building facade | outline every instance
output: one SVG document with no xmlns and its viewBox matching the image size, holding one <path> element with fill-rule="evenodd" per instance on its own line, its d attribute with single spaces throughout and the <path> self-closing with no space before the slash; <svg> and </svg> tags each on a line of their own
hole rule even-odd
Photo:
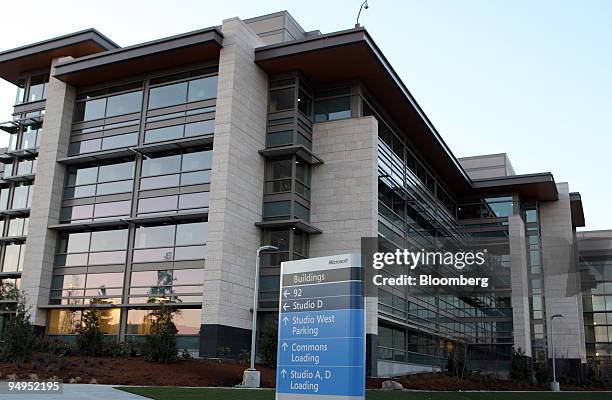
<svg viewBox="0 0 612 400">
<path fill-rule="evenodd" d="M 259 245 L 275 245 L 280 250 L 263 254 L 259 295 L 260 333 L 276 326 L 280 264 L 284 261 L 360 251 L 362 237 L 381 237 L 398 246 L 435 246 L 439 238 L 486 237 L 509 281 L 490 297 L 469 299 L 450 296 L 410 296 L 400 290 L 384 288 L 367 300 L 368 374 L 385 375 L 443 368 L 456 343 L 469 343 L 474 350 L 473 362 L 507 371 L 513 346 L 534 359 L 550 358 L 550 315 L 564 314 L 564 322 L 554 326 L 557 355 L 579 365 L 604 353 L 600 326 L 592 328 L 605 309 L 583 293 L 575 227 L 584 226 L 580 196 L 548 173 L 517 175 L 504 154 L 457 159 L 363 27 L 326 34 L 304 31 L 286 11 L 249 19 L 229 18 L 218 26 L 122 48 L 93 28 L 0 53 L 0 77 L 18 86 L 13 119 L 0 126 L 9 136 L 9 145 L 0 156 L 4 171 L 0 186 L 1 237 L 0 276 L 5 287 L 14 284 L 25 292 L 38 333 L 69 340 L 74 336 L 84 309 L 96 307 L 109 340 L 140 340 L 150 329 L 152 312 L 165 304 L 174 307 L 180 347 L 199 352 L 200 356 L 235 355 L 249 349 L 256 252 Z M 608 300 L 605 282 L 596 302 Z M 10 317 L 10 301 L 7 297 L 3 315 Z"/>
</svg>

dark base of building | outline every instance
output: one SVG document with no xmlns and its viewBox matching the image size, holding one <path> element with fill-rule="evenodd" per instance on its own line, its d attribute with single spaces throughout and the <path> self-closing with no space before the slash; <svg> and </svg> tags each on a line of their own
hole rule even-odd
<svg viewBox="0 0 612 400">
<path fill-rule="evenodd" d="M 251 341 L 251 330 L 216 324 L 202 324 L 200 328 L 200 357 L 224 357 L 237 358 L 241 353 L 250 351 Z"/>
</svg>

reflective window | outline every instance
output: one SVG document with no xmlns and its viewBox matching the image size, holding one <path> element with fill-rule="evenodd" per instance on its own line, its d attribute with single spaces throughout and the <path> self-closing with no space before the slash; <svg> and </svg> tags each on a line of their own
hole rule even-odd
<svg viewBox="0 0 612 400">
<path fill-rule="evenodd" d="M 197 259 L 204 259 L 205 247 L 208 234 L 207 222 L 197 222 L 195 223 L 187 223 L 175 225 L 153 226 L 141 226 L 136 229 L 135 247 L 133 259 L 134 262 L 150 262 L 180 260 Z"/>
<path fill-rule="evenodd" d="M 42 126 L 42 122 L 36 123 L 28 125 L 24 128 L 23 133 L 21 147 L 23 149 L 28 149 L 35 148 L 40 146 L 40 142 L 43 130 Z"/>
<path fill-rule="evenodd" d="M 21 183 L 15 185 L 13 193 L 13 197 L 11 209 L 16 209 L 29 208 L 31 205 L 34 186 L 31 184 L 25 183 Z"/>
<path fill-rule="evenodd" d="M 215 75 L 190 81 L 188 91 L 188 102 L 190 102 L 216 98 L 217 92 L 217 85 L 218 77 Z"/>
<path fill-rule="evenodd" d="M 504 197 L 484 198 L 483 218 L 488 218 L 505 217 L 513 215 L 513 205 L 512 196 L 506 196 Z"/>
<path fill-rule="evenodd" d="M 315 101 L 314 111 L 315 115 L 315 122 L 321 122 L 342 119 L 351 117 L 351 110 L 350 97 L 340 97 L 329 99 L 319 100 Z"/>
<path fill-rule="evenodd" d="M 131 192 L 133 187 L 134 167 L 134 161 L 124 162 L 125 163 L 112 164 L 89 167 L 70 167 L 68 171 L 64 193 L 64 198 L 74 198 L 121 193 Z"/>
<path fill-rule="evenodd" d="M 270 218 L 289 217 L 291 210 L 291 205 L 290 201 L 278 201 L 274 202 L 265 202 L 263 206 L 263 218 Z"/>
<path fill-rule="evenodd" d="M 17 89 L 15 101 L 15 105 L 18 105 L 23 103 L 24 102 L 25 92 L 25 79 L 19 79 L 17 82 Z"/>
<path fill-rule="evenodd" d="M 77 334 L 82 323 L 83 311 L 79 310 L 68 309 L 64 310 L 60 309 L 49 310 L 49 321 L 47 334 L 52 335 L 70 335 Z M 95 311 L 98 315 L 100 323 L 100 328 L 103 334 L 115 335 L 119 335 L 120 313 L 120 308 L 100 308 Z"/>
<path fill-rule="evenodd" d="M 142 103 L 142 94 L 141 90 L 136 92 L 127 93 L 109 97 L 107 98 L 106 113 L 105 117 L 109 117 L 126 114 L 140 112 Z"/>
<path fill-rule="evenodd" d="M 102 265 L 109 264 L 125 264 L 128 233 L 128 229 L 120 229 L 118 230 L 113 230 L 89 232 L 67 233 L 62 234 L 58 243 L 58 247 L 55 264 L 58 266 Z"/>
<path fill-rule="evenodd" d="M 214 126 L 215 122 L 213 118 L 209 120 L 202 121 L 181 125 L 177 125 L 145 130 L 145 143 L 149 143 L 179 139 L 185 137 L 189 137 L 212 134 L 214 131 Z"/>
<path fill-rule="evenodd" d="M 187 98 L 188 82 L 182 82 L 174 84 L 159 87 L 151 88 L 149 92 L 149 109 L 165 107 L 185 103 Z"/>
<path fill-rule="evenodd" d="M 83 100 L 77 101 L 75 107 L 74 122 L 85 121 L 89 121 L 103 118 L 140 112 L 142 105 L 142 90 L 92 99 L 86 95 L 82 95 Z M 99 93 L 93 93 L 92 97 L 115 92 L 121 89 L 128 89 L 141 86 L 143 85 L 140 83 L 123 87 L 106 89 Z"/>
<path fill-rule="evenodd" d="M 23 267 L 23 260 L 25 256 L 25 244 L 7 244 L 4 249 L 4 258 L 2 272 L 6 272 L 21 271 Z"/>
<path fill-rule="evenodd" d="M 115 219 L 121 217 L 129 216 L 131 209 L 131 201 L 125 201 L 109 202 L 76 206 L 62 207 L 60 214 L 60 220 L 63 222 L 85 220 Z"/>
<path fill-rule="evenodd" d="M 159 108 L 182 104 L 189 102 L 211 99 L 216 97 L 217 87 L 217 76 L 211 76 L 183 82 L 175 83 L 151 88 L 149 92 L 149 109 Z"/>
<path fill-rule="evenodd" d="M 9 219 L 9 225 L 8 232 L 7 236 L 15 237 L 16 236 L 26 236 L 28 233 L 29 218 L 27 217 L 25 218 L 13 218 Z"/>
<path fill-rule="evenodd" d="M 288 145 L 293 143 L 293 131 L 289 130 L 290 131 L 271 132 L 266 135 L 266 146 L 269 147 Z"/>
<path fill-rule="evenodd" d="M 202 309 L 179 309 L 172 313 L 172 320 L 177 330 L 177 334 L 182 335 L 198 335 L 200 329 Z M 126 334 L 135 335 L 143 335 L 150 334 L 153 321 L 157 315 L 155 311 L 147 309 L 128 309 L 127 320 Z"/>
<path fill-rule="evenodd" d="M 28 102 L 40 101 L 46 98 L 46 91 L 49 78 L 49 74 L 44 74 L 42 75 L 32 76 L 30 79 L 29 91 L 28 98 Z"/>
</svg>

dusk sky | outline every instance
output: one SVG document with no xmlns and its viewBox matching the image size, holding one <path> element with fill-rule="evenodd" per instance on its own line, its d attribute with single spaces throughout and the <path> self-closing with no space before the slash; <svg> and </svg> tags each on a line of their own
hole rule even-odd
<svg viewBox="0 0 612 400">
<path fill-rule="evenodd" d="M 447 0 L 409 1 L 371 0 L 369 9 L 362 12 L 361 21 L 457 157 L 491 153 L 507 152 L 517 173 L 552 172 L 557 182 L 569 182 L 571 191 L 581 192 L 588 229 L 612 229 L 612 215 L 609 211 L 612 195 L 610 188 L 612 133 L 612 1 L 523 1 Z M 306 31 L 318 29 L 325 33 L 353 27 L 361 1 L 154 1 L 120 1 L 91 2 L 58 0 L 51 2 L 20 1 L 3 4 L 5 18 L 0 26 L 0 50 L 5 50 L 94 26 L 122 47 L 219 24 L 225 18 L 238 16 L 242 19 L 287 9 Z M 10 120 L 16 87 L 4 81 L 0 81 L 0 118 Z M 1 137 L 0 146 L 6 145 L 6 137 Z"/>
</svg>

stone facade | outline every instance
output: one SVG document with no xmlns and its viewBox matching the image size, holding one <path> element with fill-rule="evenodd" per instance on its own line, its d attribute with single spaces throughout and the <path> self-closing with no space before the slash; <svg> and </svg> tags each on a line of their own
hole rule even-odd
<svg viewBox="0 0 612 400">
<path fill-rule="evenodd" d="M 267 94 L 267 76 L 254 62 L 254 48 L 264 44 L 238 17 L 223 21 L 224 45 L 220 57 L 210 200 L 209 229 L 202 310 L 203 342 L 207 341 L 207 330 L 217 331 L 217 325 L 250 331 L 251 326 L 256 252 L 260 244 L 260 236 L 255 223 L 262 220 L 262 201 L 264 180 L 264 161 L 257 151 L 265 146 Z M 243 342 L 236 342 L 227 347 L 245 346 Z M 244 337 L 248 332 L 238 331 Z M 237 353 L 241 349 L 230 349 Z"/>
<path fill-rule="evenodd" d="M 66 156 L 71 129 L 73 111 L 75 102 L 75 89 L 63 82 L 55 78 L 52 73 L 47 87 L 46 112 L 44 122 L 44 133 L 40 147 L 38 159 L 38 164 L 33 195 L 25 257 L 24 262 L 25 267 L 22 276 L 22 289 L 25 293 L 27 301 L 31 308 L 31 315 L 33 323 L 43 331 L 46 323 L 46 310 L 36 307 L 48 304 L 50 288 L 57 242 L 57 233 L 47 227 L 58 223 L 64 183 L 65 167 L 56 161 Z M 53 61 L 52 69 L 58 63 L 59 59 Z"/>
</svg>

